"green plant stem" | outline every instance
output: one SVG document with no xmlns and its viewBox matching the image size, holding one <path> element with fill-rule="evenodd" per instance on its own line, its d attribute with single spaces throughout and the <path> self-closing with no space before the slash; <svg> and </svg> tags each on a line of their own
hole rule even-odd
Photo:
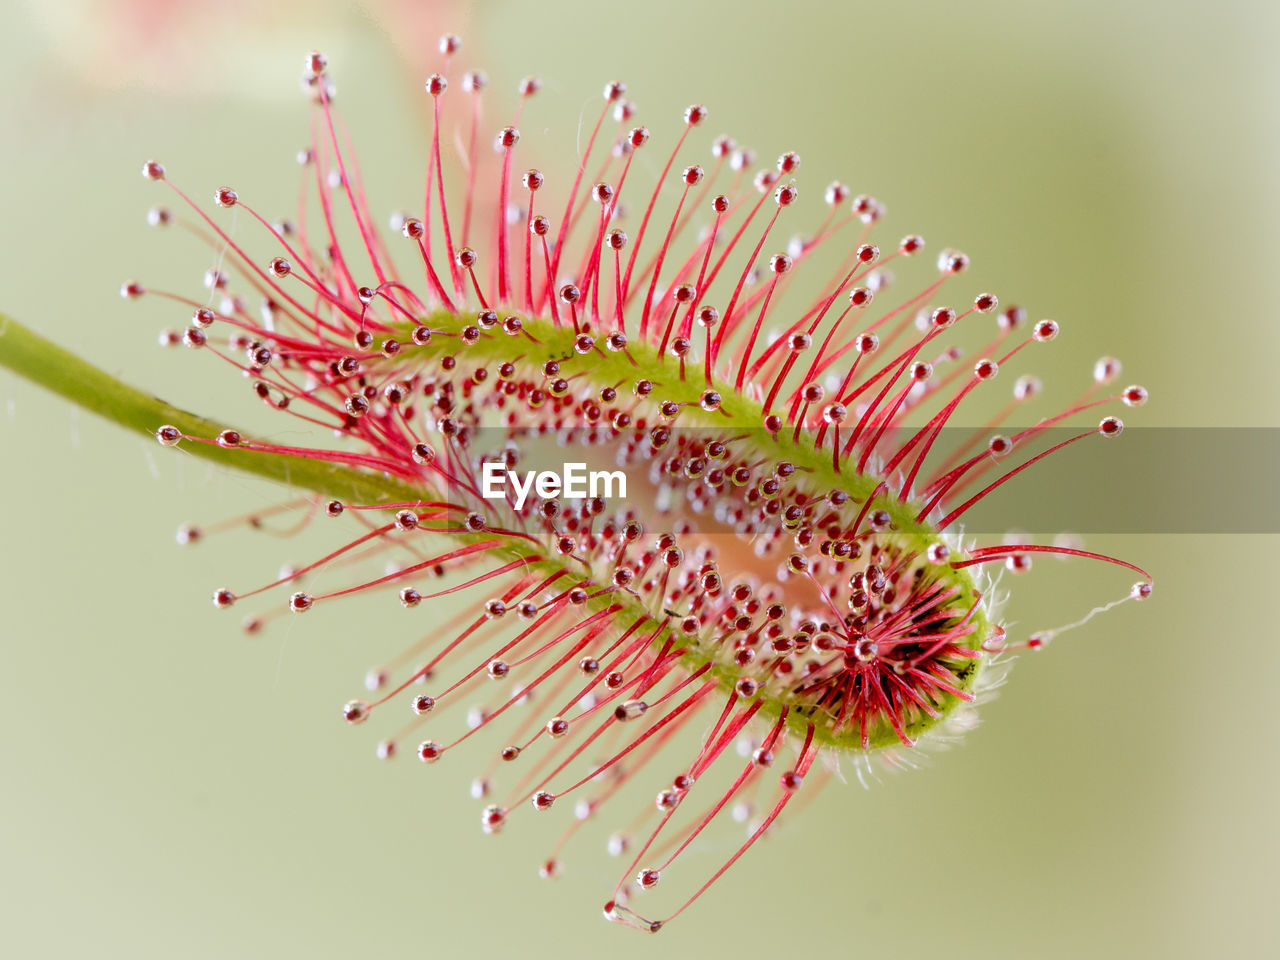
<svg viewBox="0 0 1280 960">
<path fill-rule="evenodd" d="M 78 405 L 132 431 L 154 438 L 157 428 L 170 423 L 185 435 L 212 438 L 227 427 L 180 409 L 120 381 L 6 316 L 0 313 L 0 365 Z M 336 464 L 262 451 L 237 451 L 209 443 L 183 443 L 184 452 L 239 470 L 323 495 L 361 503 L 422 500 L 423 491 L 388 477 L 376 476 Z"/>
</svg>

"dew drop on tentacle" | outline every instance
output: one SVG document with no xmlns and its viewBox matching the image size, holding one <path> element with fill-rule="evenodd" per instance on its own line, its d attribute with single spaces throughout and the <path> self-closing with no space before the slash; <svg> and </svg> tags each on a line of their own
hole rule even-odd
<svg viewBox="0 0 1280 960">
<path fill-rule="evenodd" d="M 419 743 L 416 753 L 420 761 L 428 764 L 437 762 L 442 757 L 444 750 L 443 746 L 437 742 L 432 740 L 426 740 Z"/>
<path fill-rule="evenodd" d="M 856 308 L 863 308 L 869 305 L 874 299 L 874 293 L 869 287 L 863 286 L 853 287 L 849 292 L 848 297 L 849 304 Z"/>
<path fill-rule="evenodd" d="M 1124 424 L 1118 417 L 1110 416 L 1103 419 L 1099 424 L 1098 431 L 1102 436 L 1111 438 L 1119 436 L 1124 431 Z"/>
<path fill-rule="evenodd" d="M 304 59 L 303 71 L 305 75 L 314 76 L 319 76 L 325 73 L 327 69 L 328 63 L 326 56 L 322 53 L 318 51 L 310 51 Z"/>
<path fill-rule="evenodd" d="M 1103 385 L 1113 383 L 1122 371 L 1121 361 L 1113 357 L 1102 357 L 1095 363 L 1093 376 L 1096 382 Z"/>
<path fill-rule="evenodd" d="M 1040 342 L 1048 342 L 1054 340 L 1057 336 L 1059 332 L 1059 326 L 1054 320 L 1040 320 L 1035 326 L 1033 333 L 1034 339 Z"/>
<path fill-rule="evenodd" d="M 487 673 L 491 679 L 498 680 L 506 678 L 510 671 L 510 667 L 505 661 L 496 659 L 489 662 L 487 666 Z"/>
<path fill-rule="evenodd" d="M 546 725 L 546 731 L 552 737 L 558 739 L 566 736 L 569 732 L 570 727 L 569 723 L 565 718 L 557 716 L 548 721 Z"/>
<path fill-rule="evenodd" d="M 507 810 L 503 807 L 496 805 L 489 805 L 481 812 L 481 828 L 487 834 L 495 834 L 500 832 L 505 825 L 507 817 Z"/>
<path fill-rule="evenodd" d="M 940 273 L 954 275 L 962 273 L 969 267 L 969 258 L 962 252 L 952 249 L 944 249 L 938 256 L 937 266 Z"/>
<path fill-rule="evenodd" d="M 1013 392 L 1014 398 L 1019 401 L 1025 401 L 1039 394 L 1043 385 L 1039 378 L 1031 375 L 1023 375 L 1018 378 L 1014 385 Z"/>
<path fill-rule="evenodd" d="M 1148 400 L 1148 392 L 1144 387 L 1136 385 L 1131 385 L 1125 389 L 1122 395 L 1122 399 L 1126 406 L 1137 407 L 1142 405 Z"/>
<path fill-rule="evenodd" d="M 995 360 L 989 359 L 983 359 L 976 363 L 974 369 L 974 374 L 977 379 L 983 381 L 994 379 L 998 372 L 999 366 Z"/>
<path fill-rule="evenodd" d="M 619 721 L 625 721 L 634 720 L 642 716 L 647 711 L 648 706 L 644 701 L 638 700 L 630 700 L 618 706 L 615 710 L 615 718 Z M 619 677 L 619 685 L 622 678 Z M 610 680 L 614 679 L 611 675 Z"/>
<path fill-rule="evenodd" d="M 1031 569 L 1033 561 L 1030 555 L 1025 553 L 1018 553 L 1007 557 L 1005 566 L 1008 572 L 1014 574 L 1022 574 L 1027 572 Z"/>
<path fill-rule="evenodd" d="M 370 708 L 369 704 L 365 701 L 359 699 L 348 701 L 343 708 L 343 717 L 348 724 L 355 725 L 361 724 L 368 719 Z"/>
<path fill-rule="evenodd" d="M 956 311 L 949 307 L 942 307 L 935 309 L 930 315 L 929 322 L 933 329 L 946 329 L 952 326 L 956 323 L 957 317 Z"/>
<path fill-rule="evenodd" d="M 923 237 L 916 234 L 904 236 L 899 244 L 899 252 L 905 256 L 913 256 L 925 248 L 925 241 Z"/>
</svg>

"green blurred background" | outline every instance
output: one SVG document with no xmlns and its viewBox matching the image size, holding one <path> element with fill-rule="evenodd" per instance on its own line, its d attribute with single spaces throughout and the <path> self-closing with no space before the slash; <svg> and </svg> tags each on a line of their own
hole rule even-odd
<svg viewBox="0 0 1280 960">
<path fill-rule="evenodd" d="M 566 876 L 549 885 L 535 871 L 559 827 L 526 821 L 495 839 L 479 833 L 466 764 L 376 763 L 371 732 L 343 729 L 335 707 L 360 691 L 363 672 L 400 646 L 400 627 L 350 611 L 246 637 L 207 603 L 211 587 L 265 578 L 300 545 L 234 533 L 180 551 L 172 542 L 178 521 L 210 522 L 279 499 L 270 487 L 171 456 L 1 373 L 0 667 L 9 720 L 0 729 L 0 951 L 10 956 L 224 957 L 692 955 L 707 950 L 798 956 L 1272 956 L 1280 949 L 1277 923 L 1277 637 L 1273 590 L 1276 536 L 1091 536 L 1087 545 L 1150 565 L 1158 583 L 1151 603 L 1126 605 L 1021 662 L 967 744 L 869 790 L 836 784 L 756 850 L 657 940 L 607 925 L 598 916 L 618 864 L 590 845 L 571 850 Z M 156 195 L 136 172 L 153 155 L 200 198 L 223 182 L 289 210 L 306 120 L 296 81 L 304 51 L 328 52 L 378 211 L 419 201 L 423 75 L 442 29 L 464 33 L 463 67 L 484 66 L 504 94 L 519 76 L 535 72 L 548 84 L 524 132 L 567 151 L 603 80 L 622 77 L 657 135 L 695 98 L 712 107 L 711 133 L 729 131 L 762 154 L 799 150 L 810 195 L 835 175 L 887 202 L 889 237 L 913 230 L 968 251 L 980 282 L 1064 323 L 1053 369 L 1084 373 L 1099 353 L 1116 353 L 1154 398 L 1132 421 L 1165 426 L 1279 426 L 1273 293 L 1280 158 L 1280 20 L 1269 3 L 567 3 L 227 3 L 202 13 L 172 4 L 4 0 L 0 50 L 0 308 L 132 381 L 196 411 L 224 411 L 227 379 L 210 364 L 155 348 L 155 330 L 177 320 L 155 304 L 124 305 L 115 292 L 126 277 L 196 289 L 208 255 L 148 229 L 143 214 Z M 1030 627 L 1057 624 L 1126 589 L 1128 577 L 1044 563 L 1020 583 L 1010 616 Z M 1162 477 L 1119 477 L 1160 501 Z M 1211 508 L 1213 488 L 1185 509 Z"/>
</svg>

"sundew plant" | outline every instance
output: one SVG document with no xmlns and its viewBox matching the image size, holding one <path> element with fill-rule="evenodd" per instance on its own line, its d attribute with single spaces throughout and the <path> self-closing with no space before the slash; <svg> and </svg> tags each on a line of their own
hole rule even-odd
<svg viewBox="0 0 1280 960">
<path fill-rule="evenodd" d="M 552 827 L 542 875 L 558 874 L 583 823 L 608 817 L 618 880 L 601 898 L 606 918 L 652 932 L 682 913 L 759 840 L 833 776 L 911 764 L 917 752 L 972 727 L 975 704 L 1002 679 L 1015 650 L 1041 648 L 1065 627 L 1017 635 L 1003 625 L 994 571 L 1025 572 L 1038 554 L 1083 558 L 1128 569 L 1121 597 L 1081 611 L 1081 619 L 1153 589 L 1141 567 L 1064 542 L 981 541 L 964 533 L 966 514 L 1071 443 L 1099 444 L 1122 433 L 1119 410 L 1146 402 L 1142 386 L 1118 386 L 1119 362 L 1105 357 L 1076 395 L 1022 429 L 1006 426 L 1050 391 L 1026 372 L 1060 328 L 970 284 L 969 259 L 957 249 L 928 250 L 923 236 L 886 237 L 886 207 L 836 181 L 821 189 L 824 213 L 801 223 L 801 156 L 789 151 L 767 164 L 726 136 L 707 136 L 708 108 L 691 104 L 674 144 L 653 144 L 621 82 L 609 82 L 580 142 L 529 160 L 520 155 L 520 121 L 534 109 L 539 80 L 523 78 L 495 121 L 484 73 L 455 70 L 460 40 L 443 38 L 439 71 L 424 82 L 432 113 L 417 209 L 388 218 L 369 209 L 361 172 L 377 168 L 376 150 L 357 145 L 337 111 L 328 62 L 317 52 L 304 58 L 312 140 L 298 155 L 302 187 L 291 220 L 271 220 L 247 183 L 217 188 L 208 204 L 191 199 L 161 162 L 147 160 L 141 173 L 164 196 L 148 215 L 159 229 L 192 233 L 216 255 L 202 291 L 127 281 L 125 299 L 159 300 L 182 327 L 162 332 L 161 343 L 198 352 L 227 373 L 227 392 L 251 390 L 280 420 L 289 445 L 226 422 L 213 408 L 196 417 L 122 384 L 16 323 L 0 322 L 0 363 L 166 447 L 289 484 L 289 498 L 245 521 L 290 517 L 333 534 L 333 549 L 267 583 L 229 583 L 212 591 L 213 606 L 245 613 L 244 630 L 265 631 L 276 616 L 317 615 L 346 596 L 373 592 L 421 617 L 414 627 L 370 630 L 368 691 L 341 707 L 345 722 L 378 730 L 377 756 L 467 769 L 483 832 Z M 622 476 L 628 488 L 579 495 L 556 485 L 492 490 L 489 475 L 517 477 L 549 456 Z M 980 429 L 944 432 L 972 393 L 1009 392 L 1013 397 Z M 688 855 L 696 840 L 739 831 L 705 871 Z M 307 576 L 322 567 L 345 578 L 340 589 L 309 592 Z M 986 345 L 966 359 L 954 332 L 980 326 Z M 211 531 L 184 524 L 178 540 L 189 543 Z M 501 749 L 485 748 L 481 731 L 500 731 Z"/>
</svg>

